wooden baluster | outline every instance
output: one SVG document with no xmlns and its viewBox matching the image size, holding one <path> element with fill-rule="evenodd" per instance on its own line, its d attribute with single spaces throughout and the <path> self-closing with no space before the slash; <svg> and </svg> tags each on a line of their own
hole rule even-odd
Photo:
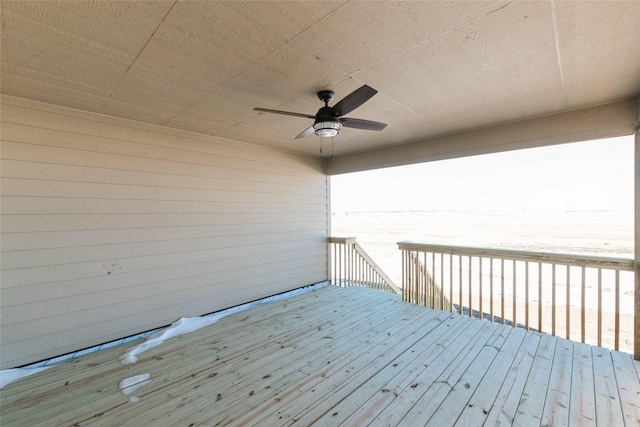
<svg viewBox="0 0 640 427">
<path fill-rule="evenodd" d="M 586 319 L 586 267 L 582 266 L 581 289 L 581 343 L 585 343 Z"/>
<path fill-rule="evenodd" d="M 529 321 L 529 262 L 525 260 L 525 326 L 526 330 L 530 330 Z"/>
<path fill-rule="evenodd" d="M 369 267 L 365 261 L 361 258 L 362 268 L 362 272 L 363 278 L 362 280 L 363 286 L 368 286 L 369 280 Z"/>
<path fill-rule="evenodd" d="M 567 271 L 566 283 L 567 281 L 566 296 L 566 322 L 567 324 L 566 339 L 571 339 L 571 280 L 571 265 L 566 265 Z"/>
<path fill-rule="evenodd" d="M 420 278 L 421 278 L 421 275 L 419 265 L 419 254 L 420 253 L 416 252 L 413 265 L 412 268 L 414 269 L 414 273 L 416 286 L 416 300 L 418 304 L 422 303 L 420 298 L 421 290 L 420 286 L 422 286 Z"/>
<path fill-rule="evenodd" d="M 597 324 L 597 345 L 602 347 L 602 269 L 598 267 L 598 284 L 597 288 L 598 296 L 598 303 Z"/>
<path fill-rule="evenodd" d="M 494 258 L 490 258 L 490 266 L 489 264 L 490 272 L 489 281 L 490 291 L 489 289 L 490 297 L 490 301 L 489 299 L 490 307 L 490 321 L 493 322 L 494 320 L 494 265 L 493 267 Z"/>
<path fill-rule="evenodd" d="M 468 277 L 469 305 L 468 309 L 469 311 L 469 317 L 473 317 L 472 300 L 472 256 L 468 256 L 469 262 Z"/>
<path fill-rule="evenodd" d="M 433 307 L 433 291 L 434 293 L 433 286 L 433 278 L 429 275 L 428 268 L 428 262 L 427 264 L 428 256 L 425 252 L 423 261 L 423 265 L 421 266 L 423 273 L 422 277 L 424 281 L 425 291 L 424 296 L 425 294 L 425 306 Z"/>
<path fill-rule="evenodd" d="M 408 251 L 403 250 L 403 292 L 405 301 L 410 302 L 411 297 L 410 288 L 410 278 L 408 272 L 409 265 L 408 256 Z"/>
<path fill-rule="evenodd" d="M 350 262 L 350 258 L 352 253 L 352 246 L 350 245 L 345 245 L 344 248 L 344 271 L 345 285 L 348 286 L 354 284 L 350 282 L 352 278 L 349 271 Z"/>
<path fill-rule="evenodd" d="M 418 286 L 419 286 L 418 295 L 419 304 L 426 306 L 426 299 L 427 285 L 424 278 L 424 272 L 420 264 L 421 262 L 419 258 L 421 254 L 423 258 L 427 255 L 424 253 L 416 253 L 415 267 Z"/>
<path fill-rule="evenodd" d="M 349 265 L 349 261 L 351 250 L 351 246 L 349 245 L 344 245 L 343 269 L 345 271 L 343 272 L 344 278 L 344 286 L 348 286 L 352 284 L 349 282 L 350 278 L 349 269 L 348 270 Z"/>
<path fill-rule="evenodd" d="M 351 279 L 349 271 L 349 260 L 351 251 L 349 244 L 345 244 L 341 246 L 341 257 L 340 255 L 341 262 L 341 266 L 342 274 L 341 272 L 342 282 L 342 286 L 350 286 L 349 280 Z"/>
<path fill-rule="evenodd" d="M 415 299 L 416 297 L 416 303 L 423 304 L 423 302 L 421 298 L 421 294 L 423 294 L 422 287 L 423 286 L 422 279 L 422 275 L 419 266 L 419 259 L 420 253 L 416 252 L 414 257 L 412 261 L 412 265 L 414 280 L 416 288 Z"/>
<path fill-rule="evenodd" d="M 349 273 L 350 285 L 358 285 L 359 277 L 359 257 L 352 246 L 351 254 L 349 260 L 350 271 Z"/>
<path fill-rule="evenodd" d="M 463 303 L 462 296 L 463 292 L 462 275 L 462 256 L 460 255 L 458 256 L 459 264 L 459 313 L 463 315 Z"/>
<path fill-rule="evenodd" d="M 428 271 L 428 265 L 427 261 L 428 259 L 427 254 L 425 254 L 424 261 L 424 274 L 426 290 L 425 305 L 433 307 L 433 295 L 434 291 L 433 284 L 433 278 Z"/>
<path fill-rule="evenodd" d="M 412 277 L 414 277 L 414 285 L 416 289 L 415 292 L 415 299 L 417 304 L 422 304 L 421 298 L 422 288 L 421 273 L 419 267 L 418 258 L 421 254 L 417 251 L 412 259 Z"/>
<path fill-rule="evenodd" d="M 431 307 L 437 308 L 436 307 L 436 286 L 435 279 L 436 275 L 435 270 L 435 252 L 432 252 L 432 264 L 431 285 Z M 426 271 L 426 262 L 425 263 L 425 273 Z M 426 261 L 426 257 L 425 256 L 425 261 Z"/>
<path fill-rule="evenodd" d="M 339 286 L 345 286 L 342 282 L 342 249 L 343 245 L 342 244 L 338 246 L 338 255 L 337 259 L 338 267 L 338 274 L 337 274 Z"/>
<path fill-rule="evenodd" d="M 338 246 L 338 253 L 337 257 L 338 263 L 338 280 L 339 286 L 345 287 L 346 283 L 345 284 L 346 276 L 346 263 L 348 254 L 346 245 L 347 244 L 343 243 Z M 343 253 L 344 250 L 344 255 Z"/>
<path fill-rule="evenodd" d="M 408 272 L 411 282 L 411 288 L 412 296 L 411 298 L 413 303 L 419 303 L 417 298 L 418 292 L 416 288 L 417 286 L 417 279 L 415 275 L 415 265 L 414 252 L 410 252 L 408 260 L 409 266 Z"/>
<path fill-rule="evenodd" d="M 405 260 L 406 264 L 405 271 L 407 283 L 407 300 L 410 302 L 414 302 L 412 301 L 413 297 L 413 284 L 411 276 L 410 271 L 411 266 L 410 251 L 406 251 L 405 257 L 407 258 Z"/>
<path fill-rule="evenodd" d="M 425 305 L 433 308 L 433 296 L 434 290 L 433 277 L 429 275 L 428 268 L 428 262 L 427 264 L 428 257 L 426 252 L 424 255 L 423 266 L 421 266 L 423 269 L 423 277 L 425 289 L 426 290 L 425 295 Z"/>
<path fill-rule="evenodd" d="M 406 278 L 406 252 L 405 250 L 401 250 L 402 266 L 402 288 L 403 292 L 402 293 L 402 297 L 403 301 L 408 302 L 407 294 L 408 284 Z"/>
<path fill-rule="evenodd" d="M 344 274 L 347 281 L 347 286 L 351 286 L 355 285 L 355 278 L 353 275 L 353 249 L 354 251 L 353 245 L 349 244 L 344 248 L 345 260 L 345 269 Z"/>
<path fill-rule="evenodd" d="M 512 301 L 512 324 L 515 328 L 517 325 L 517 296 L 516 298 L 517 293 L 516 288 L 517 290 L 516 267 L 516 260 L 513 260 L 512 265 L 512 285 L 513 290 Z"/>
<path fill-rule="evenodd" d="M 415 258 L 419 256 L 419 252 L 414 252 L 416 253 L 412 253 L 411 264 L 411 270 L 412 274 L 411 274 L 413 282 L 414 290 L 414 299 L 416 304 L 420 304 L 420 278 L 419 271 L 417 271 L 417 262 Z"/>
<path fill-rule="evenodd" d="M 484 300 L 483 291 L 483 279 L 482 275 L 483 271 L 482 266 L 483 262 L 483 258 L 479 256 L 479 319 L 483 319 L 483 298 Z"/>
<path fill-rule="evenodd" d="M 359 257 L 356 253 L 352 253 L 352 255 L 350 261 L 350 273 L 351 285 L 358 285 L 359 277 L 359 270 L 360 264 Z"/>
<path fill-rule="evenodd" d="M 350 261 L 351 251 L 349 243 L 345 243 L 340 246 L 340 254 L 339 258 L 340 260 L 340 264 L 339 268 L 341 280 L 340 279 L 341 286 L 346 287 L 350 286 L 351 275 L 350 274 Z"/>
<path fill-rule="evenodd" d="M 620 310 L 619 312 L 620 306 L 620 274 L 619 270 L 615 270 L 615 275 L 615 334 L 614 332 L 615 339 L 614 349 L 619 351 L 620 320 Z"/>
<path fill-rule="evenodd" d="M 440 253 L 440 286 L 440 304 L 439 308 L 442 310 L 445 310 L 445 306 L 444 279 L 444 254 Z"/>
<path fill-rule="evenodd" d="M 338 284 L 337 283 L 337 281 L 336 274 L 337 276 L 336 263 L 336 251 L 337 251 L 335 242 L 331 244 L 332 265 L 331 267 L 333 271 L 332 274 L 332 280 L 334 285 Z"/>
<path fill-rule="evenodd" d="M 336 283 L 336 247 L 335 243 L 331 243 L 329 247 L 329 257 L 330 261 L 329 268 L 329 282 L 333 285 L 337 284 Z"/>
<path fill-rule="evenodd" d="M 449 265 L 450 269 L 449 274 L 450 272 L 449 279 L 450 291 L 449 296 L 450 300 L 449 301 L 449 311 L 453 312 L 453 255 L 449 253 Z"/>
<path fill-rule="evenodd" d="M 355 245 L 352 245 L 350 250 L 347 256 L 347 263 L 348 267 L 346 275 L 348 275 L 349 285 L 355 285 L 357 277 L 356 273 L 357 265 L 357 258 L 358 260 L 357 254 L 355 250 Z"/>
<path fill-rule="evenodd" d="M 556 334 L 556 278 L 556 264 L 553 264 L 552 267 L 552 335 L 555 336 Z"/>
<path fill-rule="evenodd" d="M 343 256 L 342 252 L 344 247 L 344 244 L 340 244 L 338 247 L 338 254 L 337 258 L 338 266 L 338 275 L 337 273 L 339 286 L 344 286 L 343 277 Z"/>
<path fill-rule="evenodd" d="M 363 263 L 365 274 L 365 283 L 366 283 L 368 287 L 369 285 L 370 284 L 372 279 L 371 274 L 371 270 L 372 272 L 371 266 L 370 266 L 363 257 Z"/>
<path fill-rule="evenodd" d="M 420 254 L 416 253 L 416 262 L 415 267 L 419 285 L 420 286 L 418 296 L 420 303 L 421 304 L 426 306 L 426 284 L 424 280 L 424 274 L 421 268 L 420 263 L 419 255 Z M 423 257 L 427 255 L 423 255 Z"/>
<path fill-rule="evenodd" d="M 505 260 L 501 258 L 501 280 L 500 278 L 501 286 L 501 324 L 505 324 L 505 277 L 504 266 Z"/>
<path fill-rule="evenodd" d="M 541 332 L 543 331 L 542 322 L 542 303 L 543 305 L 542 296 L 542 262 L 538 262 L 538 331 Z"/>
</svg>

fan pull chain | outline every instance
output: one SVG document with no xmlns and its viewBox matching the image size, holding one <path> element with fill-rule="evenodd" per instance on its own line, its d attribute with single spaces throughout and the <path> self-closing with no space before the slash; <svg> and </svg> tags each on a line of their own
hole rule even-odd
<svg viewBox="0 0 640 427">
<path fill-rule="evenodd" d="M 331 137 L 331 159 L 332 161 L 335 160 L 334 153 L 333 155 L 334 151 L 334 137 Z"/>
<path fill-rule="evenodd" d="M 334 137 L 331 137 L 331 160 L 335 160 L 334 154 Z M 324 153 L 323 152 L 323 139 L 324 139 L 321 135 L 320 137 L 320 142 L 321 140 L 320 149 L 320 154 Z"/>
</svg>

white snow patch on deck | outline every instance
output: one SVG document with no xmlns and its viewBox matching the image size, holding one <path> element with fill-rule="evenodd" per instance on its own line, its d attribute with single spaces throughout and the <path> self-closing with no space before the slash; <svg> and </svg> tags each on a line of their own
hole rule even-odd
<svg viewBox="0 0 640 427">
<path fill-rule="evenodd" d="M 210 325 L 216 322 L 221 318 L 229 314 L 221 315 L 216 316 L 181 318 L 166 329 L 157 332 L 151 335 L 142 343 L 126 351 L 119 359 L 121 364 L 132 364 L 137 362 L 137 356 L 142 353 L 150 349 L 158 346 L 168 339 L 181 335 L 189 333 Z"/>
<path fill-rule="evenodd" d="M 0 389 L 9 384 L 20 379 L 37 373 L 45 370 L 50 367 L 42 367 L 40 368 L 18 368 L 8 369 L 0 371 Z"/>
<path fill-rule="evenodd" d="M 118 385 L 123 395 L 128 395 L 132 393 L 147 384 L 151 382 L 150 377 L 150 373 L 146 373 L 123 379 Z"/>
<path fill-rule="evenodd" d="M 265 298 L 249 303 L 244 304 L 215 313 L 200 317 L 181 318 L 168 327 L 153 334 L 148 336 L 144 342 L 128 350 L 118 358 L 123 365 L 136 363 L 138 360 L 137 356 L 146 351 L 160 345 L 165 341 L 174 337 L 192 332 L 215 323 L 222 318 L 227 316 L 268 302 L 275 301 L 291 297 L 327 285 L 323 283 L 298 289 L 281 294 Z"/>
</svg>

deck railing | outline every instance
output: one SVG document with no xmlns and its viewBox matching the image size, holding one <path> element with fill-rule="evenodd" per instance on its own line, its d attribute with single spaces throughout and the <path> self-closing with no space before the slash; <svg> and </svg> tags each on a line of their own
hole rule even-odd
<svg viewBox="0 0 640 427">
<path fill-rule="evenodd" d="M 634 353 L 634 259 L 450 246 L 401 242 L 397 244 L 402 252 L 403 268 L 403 289 L 406 300 L 415 302 L 413 295 L 432 295 L 416 302 L 434 307 L 441 305 L 452 311 L 548 333 L 577 341 Z M 431 282 L 443 291 L 439 297 L 423 288 Z M 420 260 L 426 268 L 416 269 L 416 260 Z"/>
<path fill-rule="evenodd" d="M 350 286 L 361 286 L 393 293 L 401 294 L 403 293 L 372 259 L 356 241 L 355 237 L 331 237 L 328 239 L 329 245 L 329 268 L 332 284 L 345 287 Z"/>
</svg>

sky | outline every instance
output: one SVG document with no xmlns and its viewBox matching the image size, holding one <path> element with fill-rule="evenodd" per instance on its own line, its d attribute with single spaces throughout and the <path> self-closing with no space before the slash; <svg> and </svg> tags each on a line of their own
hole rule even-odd
<svg viewBox="0 0 640 427">
<path fill-rule="evenodd" d="M 331 208 L 333 212 L 434 210 L 562 210 L 632 210 L 634 174 L 633 136 L 621 137 L 468 157 L 335 176 L 331 178 Z"/>
</svg>

